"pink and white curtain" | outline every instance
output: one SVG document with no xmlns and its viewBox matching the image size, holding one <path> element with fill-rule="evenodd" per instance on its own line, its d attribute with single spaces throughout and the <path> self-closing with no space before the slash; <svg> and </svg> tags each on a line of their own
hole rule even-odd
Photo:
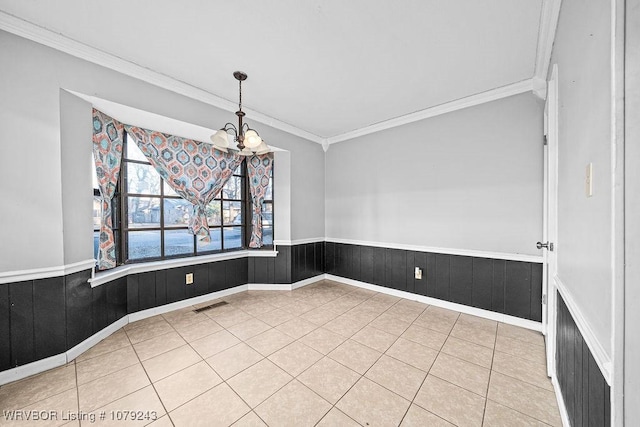
<svg viewBox="0 0 640 427">
<path fill-rule="evenodd" d="M 263 246 L 263 242 L 262 237 L 263 233 L 262 226 L 262 204 L 264 200 L 269 183 L 273 164 L 273 153 L 269 153 L 262 155 L 254 155 L 247 158 L 247 170 L 249 177 L 249 181 L 253 212 L 252 219 L 252 232 L 249 247 L 254 248 L 259 248 Z"/>
<path fill-rule="evenodd" d="M 132 137 L 140 149 L 167 184 L 179 195 L 194 205 L 194 209 L 189 221 L 189 231 L 193 234 L 200 237 L 203 242 L 210 242 L 210 236 L 206 214 L 206 206 L 216 197 L 243 159 L 240 155 L 234 152 L 227 153 L 214 149 L 212 145 L 159 132 L 140 128 L 134 126 L 124 125 L 128 135 Z"/>
<path fill-rule="evenodd" d="M 116 267 L 115 239 L 113 231 L 112 212 L 112 200 L 116 190 L 122 160 L 123 140 L 123 124 L 96 109 L 93 109 L 93 151 L 99 188 L 102 198 L 102 213 L 98 257 L 98 270 L 104 270 Z"/>
</svg>

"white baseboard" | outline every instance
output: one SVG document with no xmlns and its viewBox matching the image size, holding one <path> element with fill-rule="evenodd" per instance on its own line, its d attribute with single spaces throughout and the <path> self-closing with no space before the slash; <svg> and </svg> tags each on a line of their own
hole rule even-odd
<svg viewBox="0 0 640 427">
<path fill-rule="evenodd" d="M 260 284 L 254 283 L 248 285 L 248 290 L 253 291 L 290 291 L 292 284 Z"/>
<path fill-rule="evenodd" d="M 307 285 L 314 283 L 318 281 L 323 280 L 326 278 L 326 274 L 322 273 L 324 274 L 319 275 L 306 279 L 296 282 L 291 285 L 292 290 L 294 290 Z"/>
<path fill-rule="evenodd" d="M 582 336 L 592 354 L 608 385 L 612 385 L 611 376 L 612 366 L 611 359 L 599 341 L 574 299 L 571 292 L 557 275 L 553 279 L 557 289 L 566 305 Z"/>
<path fill-rule="evenodd" d="M 287 291 L 291 291 L 310 284 L 324 279 L 326 274 L 322 274 L 290 284 L 249 284 L 249 290 L 266 290 Z"/>
<path fill-rule="evenodd" d="M 556 375 L 551 376 L 552 385 L 553 385 L 562 422 L 564 427 L 571 427 L 570 420 L 569 422 L 568 413 L 564 401 L 560 386 L 557 379 Z"/>
<path fill-rule="evenodd" d="M 20 366 L 0 372 L 0 386 L 11 382 L 20 380 L 27 377 L 64 365 L 67 363 L 66 353 L 61 353 L 56 355 L 43 359 Z"/>
<path fill-rule="evenodd" d="M 237 293 L 249 290 L 248 285 L 241 285 L 232 288 L 214 292 L 208 294 L 187 299 L 140 311 L 128 315 L 128 323 L 130 323 L 147 318 L 184 308 L 197 304 L 199 304 Z"/>
<path fill-rule="evenodd" d="M 542 326 L 541 322 L 537 322 L 512 316 L 464 305 L 441 300 L 434 298 L 388 288 L 354 280 L 328 274 L 324 274 L 326 279 L 379 292 L 419 302 L 488 319 L 540 332 L 542 331 Z"/>
<path fill-rule="evenodd" d="M 96 333 L 70 349 L 66 353 L 66 362 L 71 361 L 115 332 L 129 323 L 127 314 L 125 316 Z"/>
</svg>

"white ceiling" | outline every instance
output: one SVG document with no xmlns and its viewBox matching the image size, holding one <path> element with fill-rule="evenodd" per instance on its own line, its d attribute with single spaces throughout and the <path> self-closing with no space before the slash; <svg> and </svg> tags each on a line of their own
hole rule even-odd
<svg viewBox="0 0 640 427">
<path fill-rule="evenodd" d="M 69 38 L 237 103 L 237 84 L 232 75 L 233 70 L 247 71 L 249 78 L 243 86 L 244 106 L 322 138 L 331 138 L 378 123 L 534 77 L 543 0 L 349 0 L 284 0 L 274 1 L 252 0 L 233 1 L 191 0 L 176 1 L 82 0 L 0 0 L 0 10 Z"/>
</svg>

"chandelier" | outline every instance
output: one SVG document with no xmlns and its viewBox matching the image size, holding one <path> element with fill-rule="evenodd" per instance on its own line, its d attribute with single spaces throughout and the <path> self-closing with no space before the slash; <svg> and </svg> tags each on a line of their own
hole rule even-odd
<svg viewBox="0 0 640 427">
<path fill-rule="evenodd" d="M 242 110 L 242 82 L 248 78 L 246 73 L 240 71 L 236 71 L 232 74 L 239 83 L 239 110 L 235 113 L 238 118 L 238 127 L 231 123 L 227 123 L 219 130 L 211 136 L 211 140 L 214 146 L 221 151 L 228 152 L 229 142 L 229 136 L 232 132 L 240 155 L 249 156 L 255 154 L 263 154 L 267 153 L 271 150 L 255 130 L 250 128 L 248 124 L 242 122 L 245 114 Z"/>
</svg>

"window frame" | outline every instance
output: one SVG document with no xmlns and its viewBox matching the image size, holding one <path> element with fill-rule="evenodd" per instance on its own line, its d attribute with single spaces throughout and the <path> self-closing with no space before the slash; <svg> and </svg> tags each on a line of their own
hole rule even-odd
<svg viewBox="0 0 640 427">
<path fill-rule="evenodd" d="M 195 235 L 191 252 L 171 255 L 166 254 L 165 232 L 171 230 L 187 230 L 189 226 L 168 226 L 165 222 L 165 206 L 166 200 L 185 200 L 177 195 L 167 195 L 163 178 L 158 176 L 160 186 L 158 194 L 143 194 L 131 191 L 127 186 L 128 182 L 129 164 L 138 164 L 151 166 L 150 162 L 127 158 L 127 148 L 129 143 L 134 143 L 125 130 L 123 134 L 123 151 L 119 177 L 112 203 L 112 211 L 113 228 L 116 247 L 116 264 L 121 265 L 149 262 L 246 250 L 249 249 L 249 243 L 251 235 L 251 216 L 252 212 L 248 173 L 245 161 L 237 168 L 232 176 L 240 178 L 241 188 L 241 199 L 234 199 L 225 197 L 225 191 L 221 191 L 219 196 L 211 202 L 219 204 L 220 210 L 220 224 L 208 226 L 212 231 L 219 230 L 220 242 L 219 248 L 208 250 L 199 249 Z M 129 197 L 144 197 L 158 200 L 159 206 L 159 225 L 150 227 L 133 227 L 128 223 Z M 137 231 L 157 231 L 160 235 L 160 255 L 142 258 L 130 258 L 129 247 L 130 233 Z M 242 218 L 239 224 L 225 223 L 224 208 L 225 203 L 239 203 Z M 234 228 L 240 228 L 240 246 L 225 248 L 225 232 Z M 100 197 L 100 190 L 94 188 L 94 196 Z M 266 203 L 273 203 L 273 181 L 271 181 L 272 189 L 272 198 Z M 266 248 L 272 248 L 274 243 L 262 246 Z"/>
</svg>

